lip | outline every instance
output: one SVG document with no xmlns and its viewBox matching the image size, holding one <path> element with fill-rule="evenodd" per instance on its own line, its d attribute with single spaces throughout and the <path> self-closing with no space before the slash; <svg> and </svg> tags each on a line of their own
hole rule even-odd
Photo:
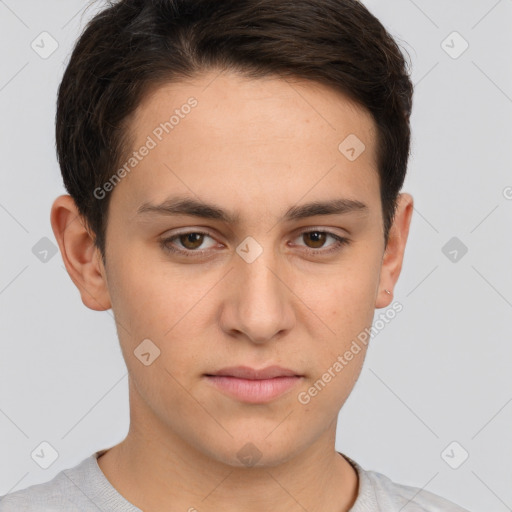
<svg viewBox="0 0 512 512">
<path fill-rule="evenodd" d="M 245 366 L 232 367 L 224 368 L 211 374 L 204 374 L 205 379 L 222 392 L 240 401 L 248 403 L 265 403 L 275 399 L 295 387 L 303 378 L 303 376 L 292 370 L 276 366 L 270 366 L 259 370 Z"/>
<path fill-rule="evenodd" d="M 285 377 L 302 376 L 293 370 L 274 365 L 259 370 L 246 366 L 227 367 L 207 375 L 236 377 L 242 379 L 258 380 L 267 379 L 271 379 L 277 377 Z"/>
</svg>

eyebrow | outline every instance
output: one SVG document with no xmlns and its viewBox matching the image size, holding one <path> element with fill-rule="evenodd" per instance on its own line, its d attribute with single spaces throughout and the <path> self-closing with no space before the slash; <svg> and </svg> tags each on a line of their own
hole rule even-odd
<svg viewBox="0 0 512 512">
<path fill-rule="evenodd" d="M 237 213 L 231 213 L 213 204 L 199 201 L 195 199 L 182 196 L 176 196 L 170 198 L 159 204 L 153 204 L 149 202 L 143 203 L 137 210 L 137 215 L 148 214 L 154 214 L 170 216 L 186 215 L 221 221 L 230 224 L 238 224 L 241 216 Z M 314 216 L 323 215 L 338 215 L 356 212 L 369 212 L 368 206 L 360 201 L 346 198 L 340 198 L 324 201 L 315 201 L 300 205 L 290 207 L 280 220 L 287 221 L 298 220 Z"/>
</svg>

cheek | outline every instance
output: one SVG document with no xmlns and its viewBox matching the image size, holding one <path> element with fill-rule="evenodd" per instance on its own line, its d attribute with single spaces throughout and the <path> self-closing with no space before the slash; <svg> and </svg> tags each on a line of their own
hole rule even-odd
<svg viewBox="0 0 512 512">
<path fill-rule="evenodd" d="M 340 266 L 338 271 L 332 272 L 329 279 L 318 281 L 312 294 L 310 288 L 304 288 L 297 293 L 303 297 L 307 297 L 308 321 L 304 320 L 304 325 L 311 327 L 309 335 L 314 342 L 314 356 L 311 361 L 315 379 L 321 379 L 319 386 L 326 384 L 326 391 L 322 391 L 323 400 L 332 401 L 344 400 L 346 391 L 350 391 L 360 372 L 363 364 L 369 339 L 367 332 L 372 323 L 375 310 L 375 294 L 378 284 L 379 268 L 376 262 L 377 258 L 370 258 L 367 253 L 366 257 L 362 256 L 357 263 Z"/>
<path fill-rule="evenodd" d="M 147 257 L 134 251 L 124 253 L 118 250 L 117 254 L 127 254 L 113 260 L 108 276 L 109 288 L 113 310 L 117 318 L 127 326 L 134 337 L 149 337 L 162 338 L 184 316 L 194 303 L 199 301 L 201 296 L 201 289 L 193 284 L 187 276 L 161 261 L 155 261 L 149 262 Z"/>
<path fill-rule="evenodd" d="M 306 297 L 304 301 L 317 318 L 320 331 L 324 336 L 342 342 L 367 327 L 372 321 L 375 309 L 375 296 L 379 281 L 379 268 L 372 262 L 363 262 L 357 265 L 342 265 L 328 276 L 307 280 L 307 286 L 297 287 L 296 292 L 299 297 Z"/>
<path fill-rule="evenodd" d="M 112 291 L 111 295 L 113 308 L 118 326 L 118 335 L 126 360 L 132 360 L 134 352 L 145 339 L 149 339 L 159 350 L 158 364 L 166 368 L 181 381 L 190 377 L 190 368 L 203 369 L 208 362 L 209 354 L 204 352 L 204 339 L 208 321 L 212 316 L 212 306 L 213 294 L 207 294 L 219 279 L 212 276 L 198 280 L 182 271 L 173 270 L 170 266 L 166 266 L 166 273 L 162 274 L 162 265 L 140 265 L 135 263 L 134 259 L 123 259 L 111 272 Z M 140 363 L 136 359 L 131 366 L 137 372 Z"/>
</svg>

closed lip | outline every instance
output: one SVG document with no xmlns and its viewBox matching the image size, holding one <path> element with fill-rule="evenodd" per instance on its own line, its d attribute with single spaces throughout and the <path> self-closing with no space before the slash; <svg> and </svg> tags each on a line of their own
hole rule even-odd
<svg viewBox="0 0 512 512">
<path fill-rule="evenodd" d="M 301 377 L 302 375 L 292 370 L 275 365 L 260 369 L 256 369 L 246 366 L 227 367 L 212 373 L 205 374 L 208 376 L 224 376 L 252 380 L 259 380 L 270 379 L 280 377 Z"/>
</svg>

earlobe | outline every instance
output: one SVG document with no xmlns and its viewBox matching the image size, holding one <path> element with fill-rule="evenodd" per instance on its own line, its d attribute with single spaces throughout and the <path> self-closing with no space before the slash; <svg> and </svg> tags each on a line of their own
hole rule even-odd
<svg viewBox="0 0 512 512">
<path fill-rule="evenodd" d="M 375 308 L 381 308 L 387 307 L 391 302 L 393 297 L 393 290 L 400 274 L 402 266 L 412 215 L 414 203 L 413 197 L 407 193 L 401 193 L 398 200 L 398 204 L 393 224 L 390 230 L 388 243 L 383 258 L 379 286 L 376 299 Z"/>
<path fill-rule="evenodd" d="M 84 220 L 80 215 L 73 199 L 68 195 L 61 195 L 53 202 L 50 218 L 53 232 L 58 244 L 65 267 L 73 282 L 78 289 L 83 303 L 92 310 L 103 311 L 111 308 L 111 304 L 104 270 L 99 252 L 94 244 L 94 240 L 86 227 Z"/>
</svg>

